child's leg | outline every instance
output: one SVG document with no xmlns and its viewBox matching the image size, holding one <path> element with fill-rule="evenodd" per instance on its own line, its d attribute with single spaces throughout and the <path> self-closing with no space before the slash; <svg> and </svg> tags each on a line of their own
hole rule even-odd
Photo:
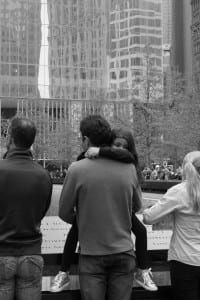
<svg viewBox="0 0 200 300">
<path fill-rule="evenodd" d="M 73 222 L 73 223 L 67 236 L 62 256 L 61 265 L 61 271 L 64 272 L 69 271 L 70 265 L 76 249 L 78 240 L 78 229 L 76 219 Z"/>
<path fill-rule="evenodd" d="M 66 240 L 62 257 L 61 265 L 61 269 L 55 277 L 52 282 L 50 289 L 51 292 L 59 292 L 67 288 L 70 282 L 69 272 L 70 266 L 73 256 L 75 253 L 76 248 L 78 240 L 78 229 L 77 224 L 75 219 L 69 232 Z"/>
<path fill-rule="evenodd" d="M 132 230 L 135 235 L 136 239 L 135 248 L 136 246 L 136 256 L 138 263 L 138 269 L 135 275 L 135 278 L 136 282 L 144 288 L 150 291 L 155 291 L 158 289 L 155 283 L 153 282 L 152 277 L 151 269 L 149 268 L 148 270 L 147 266 L 148 262 L 147 243 L 147 232 L 145 227 L 139 220 L 135 214 L 132 214 Z"/>
<path fill-rule="evenodd" d="M 136 250 L 136 255 L 139 269 L 146 269 L 147 267 L 148 256 L 147 251 L 147 233 L 146 228 L 140 221 L 135 214 L 132 214 L 132 231 L 134 234 L 136 238 L 135 246 Z"/>
</svg>

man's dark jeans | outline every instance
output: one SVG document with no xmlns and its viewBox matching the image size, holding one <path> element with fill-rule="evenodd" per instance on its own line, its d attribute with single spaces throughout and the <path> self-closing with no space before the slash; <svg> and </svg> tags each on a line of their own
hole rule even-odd
<svg viewBox="0 0 200 300">
<path fill-rule="evenodd" d="M 172 287 L 173 297 L 174 300 L 179 300 L 177 299 L 186 300 L 199 300 L 200 298 L 200 266 L 195 266 L 182 263 L 178 261 L 173 260 L 171 261 L 170 262 L 170 271 Z"/>
<path fill-rule="evenodd" d="M 135 264 L 135 259 L 133 256 L 126 253 L 120 253 L 118 254 L 106 255 L 102 256 L 80 255 L 79 262 L 79 275 L 81 295 L 83 300 L 104 300 L 107 293 L 108 300 L 130 300 L 132 291 L 133 279 L 133 275 L 136 263 Z"/>
</svg>

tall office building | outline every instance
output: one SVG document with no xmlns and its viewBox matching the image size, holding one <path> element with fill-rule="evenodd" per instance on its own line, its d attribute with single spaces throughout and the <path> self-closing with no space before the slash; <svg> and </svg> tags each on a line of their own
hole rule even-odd
<svg viewBox="0 0 200 300">
<path fill-rule="evenodd" d="M 41 42 L 40 7 L 41 5 L 39 0 L 29 1 L 0 0 L 0 76 L 0 96 L 4 96 L 6 100 L 10 97 L 38 97 L 38 69 L 40 49 Z"/>
<path fill-rule="evenodd" d="M 173 38 L 174 30 L 174 22 L 173 13 L 174 1 L 172 0 L 163 0 L 162 3 L 162 19 L 163 39 L 163 65 L 164 71 L 168 71 L 172 69 L 171 68 L 173 64 L 173 53 L 172 49 L 173 45 L 173 41 L 174 37 Z"/>
<path fill-rule="evenodd" d="M 153 99 L 145 99 L 149 96 L 145 92 L 152 77 L 161 78 L 162 70 L 162 1 L 158 0 L 126 0 L 122 1 L 116 0 L 112 0 L 110 8 L 110 25 L 109 66 L 111 95 L 113 99 L 130 99 L 135 98 L 144 101 L 152 101 Z M 156 80 L 160 86 L 162 81 Z M 155 97 L 161 96 L 157 94 Z M 153 88 L 151 84 L 151 89 Z"/>
<path fill-rule="evenodd" d="M 174 23 L 172 51 L 173 59 L 173 66 L 180 72 L 189 77 L 191 76 L 192 72 L 192 48 L 191 27 L 192 23 L 191 12 L 191 1 L 185 0 L 180 1 L 176 0 L 173 5 L 173 15 Z"/>
<path fill-rule="evenodd" d="M 48 62 L 49 68 L 50 90 L 50 98 L 61 98 L 73 100 L 83 99 L 84 100 L 97 99 L 102 94 L 102 90 L 106 87 L 106 72 L 107 66 L 106 61 L 108 25 L 107 24 L 107 0 L 88 0 L 80 1 L 76 0 L 70 1 L 52 1 L 48 0 L 48 18 L 49 22 L 48 45 L 49 49 L 48 53 L 49 57 Z"/>
<path fill-rule="evenodd" d="M 192 10 L 191 1 L 185 0 L 183 0 L 183 16 L 184 36 L 184 41 L 183 45 L 184 51 L 184 74 L 189 78 L 189 82 L 192 76 L 192 35 L 191 31 L 192 21 Z"/>
<path fill-rule="evenodd" d="M 193 55 L 193 63 L 194 69 L 200 69 L 200 0 L 193 0 L 191 1 L 192 9 L 192 37 Z"/>
<path fill-rule="evenodd" d="M 163 33 L 163 44 L 167 44 L 171 45 L 172 43 L 173 38 L 174 20 L 173 16 L 174 0 L 163 0 L 162 3 L 162 15 Z"/>
<path fill-rule="evenodd" d="M 186 76 L 191 76 L 192 72 L 192 52 L 191 29 L 191 2 L 187 0 L 177 1 L 179 0 L 162 0 L 163 30 L 163 44 L 164 64 L 170 64 L 171 69 L 176 70 L 182 73 Z"/>
</svg>

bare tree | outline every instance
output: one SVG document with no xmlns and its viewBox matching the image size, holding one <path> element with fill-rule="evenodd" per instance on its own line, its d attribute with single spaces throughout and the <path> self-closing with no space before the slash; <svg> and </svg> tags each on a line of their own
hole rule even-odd
<svg viewBox="0 0 200 300">
<path fill-rule="evenodd" d="M 143 63 L 143 71 L 140 75 L 135 78 L 135 86 L 139 91 L 140 98 L 136 100 L 133 96 L 133 104 L 135 108 L 134 121 L 134 131 L 135 137 L 137 141 L 139 151 L 145 160 L 145 164 L 149 166 L 154 159 L 158 156 L 157 152 L 158 149 L 159 139 L 161 136 L 160 127 L 160 123 L 162 120 L 162 108 L 161 110 L 163 94 L 162 77 L 161 69 L 157 67 L 155 63 L 156 61 L 154 56 L 152 53 L 152 49 L 150 45 L 146 45 L 144 48 L 142 65 Z"/>
</svg>

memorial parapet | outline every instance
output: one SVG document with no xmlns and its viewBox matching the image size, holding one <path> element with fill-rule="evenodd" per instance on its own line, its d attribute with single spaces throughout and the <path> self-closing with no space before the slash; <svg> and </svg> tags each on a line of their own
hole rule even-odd
<svg viewBox="0 0 200 300">
<path fill-rule="evenodd" d="M 62 185 L 60 184 L 53 184 L 53 191 L 51 205 L 45 217 L 42 222 L 41 229 L 43 234 L 42 253 L 45 254 L 58 254 L 63 252 L 64 245 L 68 232 L 70 229 L 71 225 L 64 222 L 58 217 L 58 211 L 59 201 Z M 168 249 L 169 245 L 169 241 L 171 236 L 171 230 L 165 230 L 165 221 L 162 224 L 162 233 L 160 229 L 159 231 L 153 230 L 151 225 L 145 225 L 147 229 L 148 237 L 148 250 L 159 250 Z M 162 197 L 162 193 L 157 193 L 155 189 L 153 193 L 149 193 L 144 190 L 143 193 L 143 197 L 144 207 L 148 207 L 152 205 Z M 162 185 L 163 194 L 166 191 L 167 187 L 171 186 L 175 184 L 175 182 L 171 182 L 167 184 L 167 186 L 160 182 Z M 137 213 L 138 218 L 142 221 L 142 215 Z M 166 225 L 166 229 L 170 229 L 168 227 L 169 222 L 167 220 Z"/>
<path fill-rule="evenodd" d="M 171 187 L 181 182 L 182 181 L 174 180 L 145 180 L 142 184 L 142 191 L 154 192 L 159 193 L 164 193 Z"/>
<path fill-rule="evenodd" d="M 164 193 L 168 189 L 174 185 L 175 185 L 181 182 L 177 180 L 146 180 L 142 183 L 142 187 L 141 185 L 143 191 L 148 191 Z M 64 178 L 52 178 L 53 184 L 63 184 Z"/>
</svg>

